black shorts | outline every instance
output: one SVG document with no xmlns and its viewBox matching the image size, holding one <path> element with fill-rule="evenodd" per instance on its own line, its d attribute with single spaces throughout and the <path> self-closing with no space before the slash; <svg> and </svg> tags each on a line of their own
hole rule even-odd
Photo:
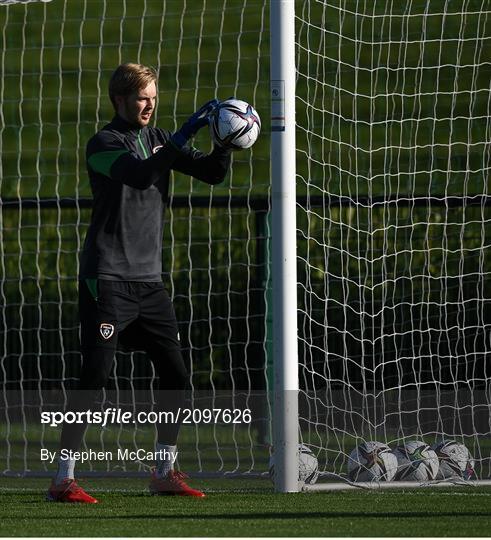
<svg viewBox="0 0 491 540">
<path fill-rule="evenodd" d="M 83 352 L 99 347 L 116 350 L 119 344 L 129 350 L 147 350 L 149 345 L 158 342 L 160 347 L 170 351 L 180 350 L 178 326 L 172 302 L 162 282 L 134 282 L 99 280 L 80 280 L 79 285 L 79 310 L 81 325 L 81 348 Z"/>
</svg>

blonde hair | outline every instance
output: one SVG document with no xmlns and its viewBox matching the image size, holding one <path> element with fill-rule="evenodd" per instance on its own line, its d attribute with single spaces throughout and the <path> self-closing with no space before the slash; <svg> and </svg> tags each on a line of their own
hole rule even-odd
<svg viewBox="0 0 491 540">
<path fill-rule="evenodd" d="M 134 63 L 123 63 L 112 74 L 109 84 L 109 96 L 115 110 L 117 110 L 115 96 L 123 96 L 125 97 L 146 87 L 153 82 L 157 82 L 157 73 L 154 68 Z"/>
</svg>

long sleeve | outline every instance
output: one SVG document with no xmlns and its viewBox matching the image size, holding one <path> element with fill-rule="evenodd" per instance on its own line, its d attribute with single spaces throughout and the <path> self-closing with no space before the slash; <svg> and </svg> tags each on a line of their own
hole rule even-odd
<svg viewBox="0 0 491 540">
<path fill-rule="evenodd" d="M 90 169 L 120 183 L 142 190 L 147 189 L 160 180 L 163 174 L 168 172 L 173 166 L 181 152 L 168 142 L 148 158 L 143 159 L 131 152 L 125 145 L 124 140 L 113 133 L 102 131 L 92 138 L 87 147 L 87 164 Z"/>
<path fill-rule="evenodd" d="M 230 151 L 216 146 L 210 154 L 205 154 L 193 148 L 184 147 L 179 155 L 175 160 L 172 168 L 182 173 L 190 175 L 211 185 L 217 184 L 223 181 L 229 169 L 231 160 Z"/>
</svg>

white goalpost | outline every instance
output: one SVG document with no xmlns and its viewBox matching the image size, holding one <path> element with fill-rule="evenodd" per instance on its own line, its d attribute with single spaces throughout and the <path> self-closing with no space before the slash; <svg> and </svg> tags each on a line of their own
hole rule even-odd
<svg viewBox="0 0 491 540">
<path fill-rule="evenodd" d="M 176 308 L 184 354 L 191 376 L 191 409 L 222 407 L 251 411 L 251 423 L 194 423 L 181 429 L 179 466 L 197 476 L 269 479 L 270 455 L 274 456 L 274 487 L 279 492 L 376 487 L 394 489 L 416 485 L 402 481 L 354 483 L 348 475 L 349 453 L 362 442 L 377 441 L 393 448 L 417 439 L 431 445 L 446 439 L 465 444 L 475 461 L 472 484 L 491 480 L 491 261 L 491 199 L 488 188 L 491 157 L 491 9 L 485 0 L 380 1 L 340 0 L 104 0 L 0 0 L 0 474 L 11 476 L 50 476 L 53 467 L 39 460 L 39 448 L 56 448 L 60 431 L 39 423 L 39 410 L 66 404 L 66 395 L 76 383 L 81 363 L 77 309 L 77 264 L 90 217 L 91 195 L 85 169 L 85 143 L 113 117 L 106 86 L 115 66 L 131 60 L 158 68 L 159 92 L 155 125 L 173 130 L 206 100 L 234 96 L 252 103 L 262 118 L 262 133 L 252 149 L 234 153 L 231 172 L 224 184 L 211 187 L 175 173 L 170 190 L 163 243 L 163 278 Z M 107 390 L 98 406 L 136 409 L 143 392 L 158 388 L 154 370 L 143 353 L 119 351 Z M 154 442 L 153 425 L 88 430 L 83 448 L 130 449 Z M 149 462 L 109 461 L 85 463 L 85 475 L 148 475 Z M 315 484 L 299 482 L 300 445 L 306 445 L 318 461 L 319 477 Z M 192 144 L 206 152 L 212 146 L 204 129 Z"/>
<path fill-rule="evenodd" d="M 298 491 L 298 355 L 296 311 L 297 303 L 296 243 L 294 239 L 296 235 L 295 134 L 295 18 L 294 1 L 272 0 L 270 10 L 271 32 L 271 164 L 272 186 L 272 219 L 273 325 L 273 356 L 275 369 L 274 404 L 274 421 L 275 489 L 281 492 Z"/>
</svg>

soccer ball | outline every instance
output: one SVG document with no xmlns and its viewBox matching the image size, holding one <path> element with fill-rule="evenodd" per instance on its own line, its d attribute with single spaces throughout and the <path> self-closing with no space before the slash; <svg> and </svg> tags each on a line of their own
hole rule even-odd
<svg viewBox="0 0 491 540">
<path fill-rule="evenodd" d="M 474 468 L 475 463 L 469 451 L 465 445 L 452 440 L 448 441 L 443 441 L 432 446 L 439 460 L 439 468 L 436 479 L 455 478 L 462 478 L 466 480 L 470 479 L 475 475 Z"/>
<path fill-rule="evenodd" d="M 309 447 L 303 444 L 299 444 L 299 480 L 307 484 L 314 484 L 317 480 L 319 475 L 318 462 L 317 458 Z M 269 462 L 269 474 L 272 481 L 274 482 L 274 454 L 271 454 Z"/>
<path fill-rule="evenodd" d="M 391 481 L 397 470 L 397 459 L 387 444 L 374 441 L 369 441 L 361 444 L 352 450 L 348 460 L 348 476 L 351 481 Z"/>
<path fill-rule="evenodd" d="M 260 132 L 261 126 L 261 121 L 257 112 L 251 105 L 244 101 L 233 98 L 228 99 L 219 103 L 212 113 L 210 123 L 210 132 L 213 141 L 220 146 L 235 149 L 245 149 L 251 147 L 255 142 Z"/>
<path fill-rule="evenodd" d="M 412 480 L 422 482 L 435 479 L 439 468 L 439 462 L 436 453 L 425 443 L 421 441 L 410 441 L 405 444 L 397 447 L 394 451 L 398 462 L 398 469 L 395 478 L 397 480 Z"/>
</svg>

